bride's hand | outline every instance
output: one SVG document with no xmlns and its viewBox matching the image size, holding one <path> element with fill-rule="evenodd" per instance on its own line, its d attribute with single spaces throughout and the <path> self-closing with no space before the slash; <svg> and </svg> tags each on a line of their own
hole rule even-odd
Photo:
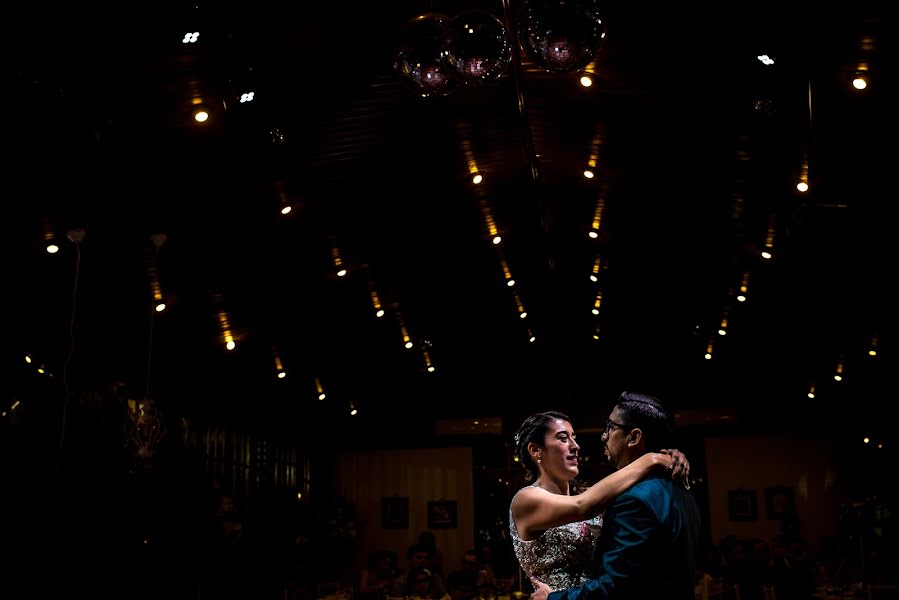
<svg viewBox="0 0 899 600">
<path fill-rule="evenodd" d="M 680 451 L 676 449 L 664 449 L 659 452 L 671 456 L 672 461 L 668 468 L 673 480 L 681 482 L 685 489 L 690 489 L 690 479 L 689 481 L 690 467 L 689 462 L 684 454 Z"/>
</svg>

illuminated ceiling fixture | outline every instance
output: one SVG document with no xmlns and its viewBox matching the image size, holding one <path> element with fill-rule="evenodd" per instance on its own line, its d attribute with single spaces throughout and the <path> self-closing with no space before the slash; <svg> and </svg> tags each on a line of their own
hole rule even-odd
<svg viewBox="0 0 899 600">
<path fill-rule="evenodd" d="M 280 180 L 275 182 L 275 187 L 281 207 L 279 212 L 283 215 L 289 214 L 292 210 L 292 206 L 289 198 L 284 181 Z"/>
<path fill-rule="evenodd" d="M 800 170 L 799 180 L 796 185 L 796 188 L 799 192 L 804 193 L 808 192 L 809 188 L 809 165 L 807 159 L 803 159 Z"/>
<path fill-rule="evenodd" d="M 151 293 L 153 298 L 155 312 L 163 312 L 166 308 L 166 304 L 164 300 L 158 275 L 157 256 L 161 247 L 167 240 L 167 235 L 159 233 L 149 236 L 155 248 L 154 253 L 148 268 L 148 274 L 150 278 Z"/>
<path fill-rule="evenodd" d="M 599 148 L 601 144 L 601 140 L 598 133 L 591 142 L 590 153 L 586 165 L 586 167 L 583 172 L 583 176 L 588 179 L 592 179 L 595 178 L 599 155 Z"/>
<path fill-rule="evenodd" d="M 154 306 L 155 312 L 160 312 L 164 311 L 166 307 L 161 290 L 156 266 L 154 264 L 149 267 L 150 282 L 152 295 L 153 295 Z"/>
<path fill-rule="evenodd" d="M 349 403 L 350 415 L 355 417 L 358 413 L 357 409 L 355 408 L 354 404 L 351 400 Z"/>
<path fill-rule="evenodd" d="M 815 398 L 815 384 L 811 383 L 809 390 L 807 394 L 808 398 L 813 399 Z"/>
<path fill-rule="evenodd" d="M 593 336 L 593 340 L 597 340 L 596 341 L 600 340 L 600 329 L 597 325 L 594 329 Z"/>
<path fill-rule="evenodd" d="M 601 256 L 598 255 L 595 260 L 592 269 L 592 271 L 589 277 L 591 281 L 595 283 L 598 282 L 598 277 L 602 264 Z"/>
<path fill-rule="evenodd" d="M 840 357 L 837 364 L 836 371 L 834 375 L 834 380 L 838 382 L 843 381 L 844 365 L 844 357 Z"/>
<path fill-rule="evenodd" d="M 194 31 L 196 32 L 189 32 L 185 33 L 182 39 L 182 44 L 187 44 L 196 43 L 200 34 L 201 33 Z"/>
<path fill-rule="evenodd" d="M 480 170 L 474 157 L 474 153 L 469 139 L 465 138 L 462 141 L 462 150 L 465 157 L 466 164 L 469 172 L 470 181 L 475 185 L 479 185 L 483 182 L 484 178 L 483 172 Z"/>
<path fill-rule="evenodd" d="M 528 336 L 528 339 L 529 343 L 533 343 L 536 341 L 536 337 L 533 333 L 531 329 L 529 328 L 527 332 Z"/>
<path fill-rule="evenodd" d="M 315 376 L 314 381 L 315 385 L 318 396 L 318 400 L 322 401 L 326 399 L 326 394 L 321 383 L 319 378 Z"/>
<path fill-rule="evenodd" d="M 862 91 L 866 89 L 869 83 L 869 63 L 865 60 L 861 60 L 858 64 L 856 70 L 852 73 L 851 82 L 853 88 L 858 91 Z M 862 38 L 860 46 L 860 50 L 866 55 L 874 49 L 874 41 L 873 37 L 867 35 Z"/>
<path fill-rule="evenodd" d="M 869 32 L 864 32 L 859 41 L 859 51 L 857 67 L 852 75 L 852 86 L 855 90 L 860 91 L 865 90 L 869 84 L 870 72 L 869 74 L 870 65 L 869 60 L 875 50 L 875 37 Z"/>
<path fill-rule="evenodd" d="M 27 364 L 31 364 L 32 363 L 32 359 L 31 356 L 26 354 L 25 357 L 25 361 Z"/>
<path fill-rule="evenodd" d="M 59 246 L 55 241 L 55 235 L 49 222 L 47 219 L 42 219 L 43 239 L 46 245 L 46 251 L 51 254 L 56 254 L 59 250 Z"/>
<path fill-rule="evenodd" d="M 713 348 L 714 344 L 713 340 L 710 340 L 707 346 L 706 351 L 704 358 L 707 360 L 711 360 L 713 356 Z"/>
<path fill-rule="evenodd" d="M 254 92 L 245 92 L 247 93 L 242 93 L 239 100 L 240 103 L 246 103 L 251 102 L 254 100 L 254 96 L 255 96 Z"/>
<path fill-rule="evenodd" d="M 423 350 L 423 356 L 426 370 L 429 372 L 435 372 L 435 367 L 433 366 L 428 350 Z"/>
<path fill-rule="evenodd" d="M 192 113 L 192 118 L 198 123 L 204 123 L 208 121 L 210 117 L 210 113 L 208 109 L 202 105 L 198 105 L 193 108 Z"/>
<path fill-rule="evenodd" d="M 591 225 L 591 230 L 588 235 L 592 238 L 597 238 L 601 227 L 603 215 L 605 210 L 605 199 L 604 194 L 601 194 L 597 199 L 597 203 L 594 212 L 593 219 Z"/>
<path fill-rule="evenodd" d="M 396 315 L 399 326 L 402 339 L 405 349 L 412 349 L 414 345 L 410 335 L 400 312 L 397 309 Z"/>
<path fill-rule="evenodd" d="M 726 309 L 719 325 L 718 334 L 722 336 L 727 335 L 728 319 L 728 312 Z"/>
<path fill-rule="evenodd" d="M 598 290 L 596 296 L 594 303 L 594 306 L 592 310 L 592 314 L 599 315 L 603 295 L 601 290 Z"/>
<path fill-rule="evenodd" d="M 224 310 L 220 310 L 218 314 L 218 319 L 222 335 L 222 339 L 226 349 L 230 351 L 236 349 L 236 343 L 230 326 L 228 314 Z"/>
<path fill-rule="evenodd" d="M 580 84 L 587 89 L 593 85 L 593 77 L 595 74 L 595 62 L 591 61 L 590 63 L 586 65 L 579 80 Z"/>
<path fill-rule="evenodd" d="M 874 334 L 871 340 L 870 349 L 869 347 L 868 354 L 870 356 L 877 356 L 878 349 L 878 338 L 877 334 Z"/>
<path fill-rule="evenodd" d="M 284 369 L 282 361 L 276 348 L 273 347 L 273 356 L 276 373 L 276 377 L 279 379 L 284 379 L 286 376 L 286 372 Z"/>
<path fill-rule="evenodd" d="M 527 317 L 527 313 L 521 300 L 517 292 L 513 291 L 513 298 L 520 318 L 523 319 Z"/>
<path fill-rule="evenodd" d="M 741 302 L 745 302 L 747 300 L 749 273 L 747 270 L 743 275 L 739 289 L 739 293 L 736 297 L 737 301 Z"/>
<path fill-rule="evenodd" d="M 384 316 L 385 312 L 377 290 L 373 281 L 369 280 L 370 297 L 373 309 L 374 309 L 376 318 L 380 318 Z"/>
<path fill-rule="evenodd" d="M 336 275 L 339 277 L 343 277 L 347 274 L 347 270 L 344 266 L 343 260 L 341 256 L 340 251 L 335 243 L 332 247 L 332 258 L 336 271 Z"/>
<path fill-rule="evenodd" d="M 497 245 L 501 243 L 502 239 L 498 231 L 496 224 L 489 206 L 486 201 L 481 200 L 481 210 L 485 225 L 489 236 L 491 236 L 493 245 Z"/>
<path fill-rule="evenodd" d="M 770 66 L 774 64 L 776 61 L 767 54 L 757 55 L 757 58 L 763 65 Z"/>
<path fill-rule="evenodd" d="M 500 261 L 507 287 L 512 287 L 515 285 L 515 281 L 511 274 L 511 272 L 505 259 L 500 258 Z"/>
<path fill-rule="evenodd" d="M 763 250 L 761 253 L 762 258 L 768 260 L 772 258 L 773 254 L 773 248 L 775 229 L 775 216 L 773 213 L 769 219 L 769 223 Z"/>
</svg>

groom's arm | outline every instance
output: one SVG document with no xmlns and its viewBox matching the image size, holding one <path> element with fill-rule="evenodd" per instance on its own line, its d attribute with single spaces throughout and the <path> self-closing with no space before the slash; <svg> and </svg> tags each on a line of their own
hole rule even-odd
<svg viewBox="0 0 899 600">
<path fill-rule="evenodd" d="M 638 587 L 647 567 L 646 562 L 649 558 L 648 549 L 651 537 L 659 526 L 656 516 L 644 502 L 630 494 L 623 494 L 613 503 L 612 514 L 614 536 L 610 544 L 602 544 L 606 549 L 601 561 L 602 566 L 599 577 L 588 581 L 581 587 L 551 593 L 547 600 L 600 600 L 606 598 L 628 597 L 634 587 Z"/>
</svg>

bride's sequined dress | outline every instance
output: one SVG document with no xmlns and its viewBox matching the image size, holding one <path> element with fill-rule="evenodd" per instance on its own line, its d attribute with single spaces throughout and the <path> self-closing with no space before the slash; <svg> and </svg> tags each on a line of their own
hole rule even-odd
<svg viewBox="0 0 899 600">
<path fill-rule="evenodd" d="M 598 537 L 602 524 L 602 517 L 598 516 L 586 521 L 580 521 L 548 529 L 536 539 L 527 541 L 520 539 L 510 507 L 509 521 L 513 546 L 518 561 L 525 573 L 547 584 L 554 590 L 561 590 L 581 586 L 586 580 L 596 577 L 598 562 L 595 553 Z M 532 484 L 522 489 L 536 486 Z"/>
</svg>

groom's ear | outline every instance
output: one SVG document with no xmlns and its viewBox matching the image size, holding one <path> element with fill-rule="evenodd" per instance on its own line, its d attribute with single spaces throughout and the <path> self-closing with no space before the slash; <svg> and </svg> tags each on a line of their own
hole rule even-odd
<svg viewBox="0 0 899 600">
<path fill-rule="evenodd" d="M 628 435 L 628 446 L 635 446 L 639 444 L 642 440 L 642 430 L 639 428 L 633 428 Z"/>
</svg>

